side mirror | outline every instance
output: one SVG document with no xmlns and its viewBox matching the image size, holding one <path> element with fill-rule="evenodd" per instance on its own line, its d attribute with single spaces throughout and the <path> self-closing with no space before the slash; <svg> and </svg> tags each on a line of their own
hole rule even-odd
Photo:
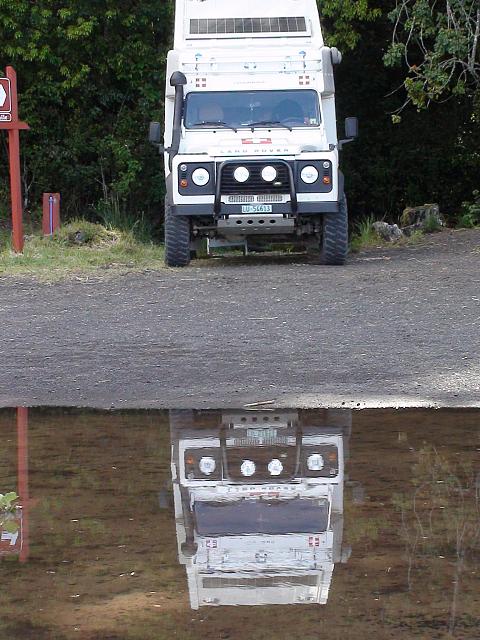
<svg viewBox="0 0 480 640">
<path fill-rule="evenodd" d="M 332 47 L 331 50 L 331 55 L 332 65 L 335 66 L 341 64 L 343 58 L 342 54 L 336 47 Z"/>
<path fill-rule="evenodd" d="M 354 117 L 348 117 L 345 121 L 345 133 L 346 139 L 339 141 L 338 146 L 339 150 L 341 150 L 345 144 L 352 142 L 357 138 L 359 133 L 359 129 L 358 118 Z"/>
<path fill-rule="evenodd" d="M 153 145 L 157 145 L 161 144 L 161 124 L 158 122 L 151 122 L 149 129 L 149 142 Z"/>
<path fill-rule="evenodd" d="M 353 140 L 357 138 L 359 134 L 359 125 L 357 117 L 348 117 L 345 121 L 345 135 L 348 140 Z"/>
</svg>

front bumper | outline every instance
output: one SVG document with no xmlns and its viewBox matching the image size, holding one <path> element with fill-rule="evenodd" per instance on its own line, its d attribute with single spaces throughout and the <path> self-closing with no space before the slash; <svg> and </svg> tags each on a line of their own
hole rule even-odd
<svg viewBox="0 0 480 640">
<path fill-rule="evenodd" d="M 242 205 L 234 204 L 221 204 L 219 213 L 215 213 L 215 207 L 213 203 L 210 204 L 172 205 L 172 211 L 173 215 L 193 217 L 213 217 L 229 215 L 245 215 L 242 211 Z M 339 213 L 339 202 L 321 202 L 297 202 L 296 212 L 292 211 L 292 207 L 290 202 L 272 205 L 272 214 L 302 215 L 300 216 Z"/>
<path fill-rule="evenodd" d="M 294 217 L 339 213 L 339 201 L 343 192 L 343 175 L 338 171 L 338 185 L 334 174 L 332 184 L 323 186 L 315 184 L 310 186 L 302 184 L 302 189 L 299 189 L 299 172 L 302 166 L 311 163 L 319 163 L 320 159 L 316 157 L 292 161 L 276 158 L 271 160 L 272 164 L 283 168 L 283 184 L 279 193 L 283 198 L 283 202 L 273 202 L 256 200 L 255 204 L 271 204 L 272 209 L 269 213 Z M 227 159 L 215 166 L 215 179 L 209 193 L 183 194 L 188 197 L 179 199 L 173 195 L 178 193 L 178 184 L 173 180 L 175 173 L 167 178 L 167 195 L 174 215 L 192 217 L 211 217 L 217 219 L 231 215 L 246 215 L 243 208 L 248 202 L 225 202 L 225 194 L 238 196 L 255 194 L 259 196 L 263 193 L 260 186 L 247 184 L 245 193 L 235 184 L 236 190 L 232 191 L 232 185 L 228 183 L 228 174 L 232 166 L 239 165 L 239 159 Z M 245 159 L 245 165 L 250 168 L 267 164 L 269 159 Z M 331 178 L 335 163 L 335 158 L 327 158 L 330 164 L 328 171 Z M 184 163 L 188 166 L 195 166 L 200 163 L 193 163 L 189 157 Z M 227 171 L 226 185 L 222 178 Z M 264 192 L 272 196 L 272 190 Z M 214 171 L 213 164 L 208 171 Z M 208 162 L 201 165 L 206 166 Z"/>
</svg>

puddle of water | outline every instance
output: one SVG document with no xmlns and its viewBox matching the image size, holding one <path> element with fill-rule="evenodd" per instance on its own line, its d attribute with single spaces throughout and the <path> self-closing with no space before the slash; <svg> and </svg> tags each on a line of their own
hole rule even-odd
<svg viewBox="0 0 480 640">
<path fill-rule="evenodd" d="M 329 639 L 452 638 L 472 640 L 479 637 L 480 463 L 480 411 L 325 411 L 113 412 L 38 410 L 0 410 L 0 493 L 18 492 L 18 508 L 0 514 L 0 639 L 34 640 L 74 638 L 102 640 L 183 638 Z"/>
</svg>

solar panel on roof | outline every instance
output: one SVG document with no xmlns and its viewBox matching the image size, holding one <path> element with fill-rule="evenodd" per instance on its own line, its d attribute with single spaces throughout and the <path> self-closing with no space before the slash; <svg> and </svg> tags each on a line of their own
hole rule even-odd
<svg viewBox="0 0 480 640">
<path fill-rule="evenodd" d="M 190 24 L 190 33 L 193 35 L 244 34 L 267 33 L 299 33 L 307 31 L 306 19 L 303 17 L 276 17 L 268 18 L 235 18 L 227 19 L 223 18 L 209 19 L 191 19 Z"/>
</svg>

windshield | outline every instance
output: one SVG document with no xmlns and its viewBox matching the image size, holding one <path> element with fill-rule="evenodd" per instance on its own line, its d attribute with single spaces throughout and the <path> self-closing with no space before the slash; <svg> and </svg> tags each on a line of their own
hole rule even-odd
<svg viewBox="0 0 480 640">
<path fill-rule="evenodd" d="M 254 534 L 266 534 L 273 535 L 307 533 L 319 533 L 327 530 L 328 524 L 329 509 L 327 500 L 309 499 L 299 499 L 286 500 L 242 500 L 231 502 L 196 502 L 194 507 L 198 534 L 202 536 L 220 536 Z"/>
<path fill-rule="evenodd" d="M 185 127 L 189 129 L 216 126 L 234 128 L 249 127 L 253 126 L 260 127 L 318 127 L 321 122 L 318 94 L 312 90 L 295 90 L 289 91 L 216 92 L 195 92 L 187 95 L 185 109 Z"/>
</svg>

